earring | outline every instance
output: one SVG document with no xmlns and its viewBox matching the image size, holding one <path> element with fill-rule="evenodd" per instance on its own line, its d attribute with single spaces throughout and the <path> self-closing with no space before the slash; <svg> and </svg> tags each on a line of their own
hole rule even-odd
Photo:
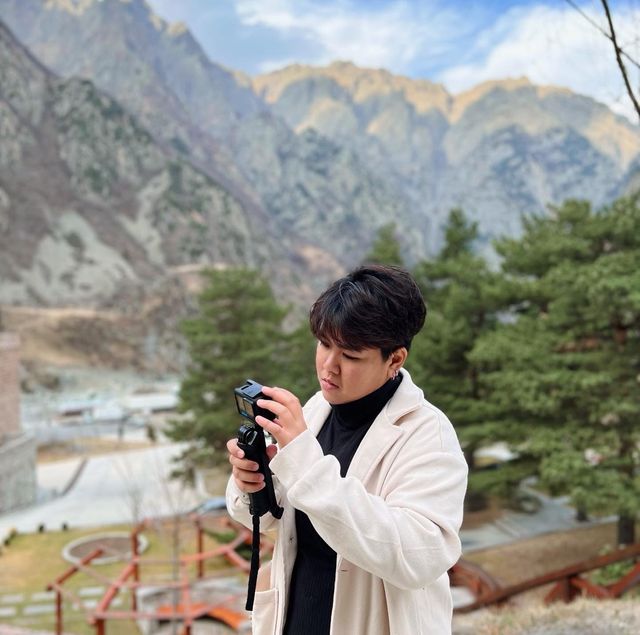
<svg viewBox="0 0 640 635">
<path fill-rule="evenodd" d="M 397 369 L 393 372 L 392 379 L 395 380 L 397 378 L 399 373 L 399 369 Z"/>
</svg>

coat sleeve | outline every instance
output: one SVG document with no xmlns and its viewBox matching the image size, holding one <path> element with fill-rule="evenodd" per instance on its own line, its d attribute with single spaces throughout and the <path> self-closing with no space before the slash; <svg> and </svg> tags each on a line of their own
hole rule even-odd
<svg viewBox="0 0 640 635">
<path fill-rule="evenodd" d="M 286 488 L 289 502 L 308 515 L 315 529 L 330 547 L 351 563 L 400 588 L 409 589 L 421 588 L 433 582 L 448 570 L 459 558 L 462 551 L 458 533 L 462 519 L 463 500 L 466 488 L 467 465 L 459 448 L 428 447 L 431 441 L 423 443 L 419 433 L 413 432 L 401 441 L 401 446 L 387 472 L 379 495 L 369 493 L 360 480 L 351 476 L 341 477 L 338 460 L 330 455 L 324 456 L 321 448 L 314 436 L 308 430 L 285 447 L 272 462 L 272 469 Z"/>
</svg>

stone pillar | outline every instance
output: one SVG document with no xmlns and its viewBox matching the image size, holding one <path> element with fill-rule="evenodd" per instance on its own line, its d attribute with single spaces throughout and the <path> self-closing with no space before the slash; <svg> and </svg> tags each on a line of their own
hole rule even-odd
<svg viewBox="0 0 640 635">
<path fill-rule="evenodd" d="M 0 444 L 3 438 L 16 436 L 21 432 L 20 417 L 20 390 L 19 367 L 20 345 L 19 337 L 15 334 L 6 332 L 0 332 Z"/>
</svg>

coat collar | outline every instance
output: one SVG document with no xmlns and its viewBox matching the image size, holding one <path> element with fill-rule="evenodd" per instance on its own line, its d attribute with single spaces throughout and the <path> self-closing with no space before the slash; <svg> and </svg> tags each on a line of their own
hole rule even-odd
<svg viewBox="0 0 640 635">
<path fill-rule="evenodd" d="M 407 370 L 401 369 L 403 380 L 395 393 L 376 418 L 358 448 L 350 465 L 347 476 L 354 476 L 364 482 L 393 444 L 403 433 L 402 428 L 396 424 L 402 417 L 410 412 L 419 408 L 424 398 L 423 393 L 413 382 Z M 316 436 L 329 415 L 332 406 L 320 395 L 320 402 L 316 411 L 307 423 L 310 430 Z"/>
</svg>

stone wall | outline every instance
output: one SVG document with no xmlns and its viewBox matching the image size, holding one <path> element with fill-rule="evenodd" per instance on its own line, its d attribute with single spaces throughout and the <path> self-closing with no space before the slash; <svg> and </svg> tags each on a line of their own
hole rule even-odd
<svg viewBox="0 0 640 635">
<path fill-rule="evenodd" d="M 4 437 L 11 437 L 20 433 L 20 392 L 19 369 L 20 344 L 18 336 L 12 333 L 0 332 L 0 445 Z"/>
<path fill-rule="evenodd" d="M 29 505 L 35 502 L 37 489 L 36 476 L 36 438 L 32 435 L 23 433 L 0 445 L 0 514 L 17 508 Z"/>
<path fill-rule="evenodd" d="M 37 489 L 36 476 L 36 441 L 34 436 L 22 432 L 20 420 L 20 389 L 19 372 L 20 342 L 17 335 L 0 331 L 0 513 L 31 504 L 35 501 Z"/>
</svg>

